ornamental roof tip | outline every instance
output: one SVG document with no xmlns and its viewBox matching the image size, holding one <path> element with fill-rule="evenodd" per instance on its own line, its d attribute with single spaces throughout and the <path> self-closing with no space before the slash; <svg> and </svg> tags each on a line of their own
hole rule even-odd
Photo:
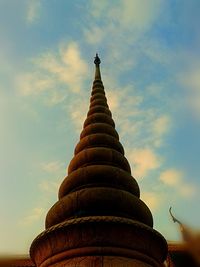
<svg viewBox="0 0 200 267">
<path fill-rule="evenodd" d="M 170 207 L 169 210 L 170 216 L 171 216 L 174 223 L 177 223 L 181 225 L 183 224 L 176 218 L 175 217 L 172 213 L 172 207 Z"/>
</svg>

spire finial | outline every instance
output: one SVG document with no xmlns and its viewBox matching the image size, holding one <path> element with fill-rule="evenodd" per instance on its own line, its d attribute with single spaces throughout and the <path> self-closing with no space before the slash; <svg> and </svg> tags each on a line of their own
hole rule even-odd
<svg viewBox="0 0 200 267">
<path fill-rule="evenodd" d="M 94 63 L 96 67 L 95 68 L 95 80 L 101 80 L 100 65 L 101 61 L 98 55 L 98 53 L 96 53 L 96 55 L 94 59 Z"/>
<path fill-rule="evenodd" d="M 95 58 L 94 63 L 97 67 L 98 66 L 100 65 L 101 61 L 98 55 L 98 54 L 97 52 Z"/>
</svg>

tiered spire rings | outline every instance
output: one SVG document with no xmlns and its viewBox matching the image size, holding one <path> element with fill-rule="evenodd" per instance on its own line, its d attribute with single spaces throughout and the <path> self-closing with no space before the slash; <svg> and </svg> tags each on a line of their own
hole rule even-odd
<svg viewBox="0 0 200 267">
<path fill-rule="evenodd" d="M 154 266 L 156 267 L 161 266 L 166 256 L 167 249 L 167 245 L 163 237 L 153 229 L 153 220 L 151 212 L 144 202 L 139 198 L 140 194 L 138 185 L 136 181 L 131 175 L 131 169 L 127 159 L 125 158 L 122 144 L 120 143 L 118 134 L 115 128 L 115 124 L 108 106 L 100 71 L 100 59 L 96 53 L 95 61 L 95 76 L 92 88 L 89 110 L 80 135 L 80 140 L 76 146 L 74 152 L 74 156 L 71 161 L 68 168 L 68 174 L 61 185 L 59 191 L 59 199 L 49 211 L 46 217 L 46 230 L 34 240 L 30 251 L 31 255 L 37 266 L 43 267 L 50 266 L 77 266 L 81 267 L 92 266 L 140 266 L 147 267 Z"/>
</svg>

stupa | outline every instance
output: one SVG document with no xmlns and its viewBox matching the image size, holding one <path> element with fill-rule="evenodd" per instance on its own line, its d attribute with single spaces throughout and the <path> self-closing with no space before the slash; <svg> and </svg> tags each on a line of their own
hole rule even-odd
<svg viewBox="0 0 200 267">
<path fill-rule="evenodd" d="M 131 169 L 128 161 L 124 155 L 124 150 L 122 145 L 119 141 L 119 136 L 115 128 L 115 124 L 108 106 L 100 71 L 100 59 L 96 53 L 95 61 L 95 76 L 92 88 L 89 110 L 80 135 L 80 140 L 75 148 L 74 155 L 68 167 L 68 175 L 64 180 L 60 187 L 58 200 L 49 211 L 46 217 L 45 229 L 33 242 L 30 249 L 30 254 L 34 264 L 38 267 L 113 267 L 121 266 L 128 267 L 162 267 L 167 255 L 167 244 L 162 235 L 153 229 L 153 220 L 151 212 L 144 202 L 140 198 L 140 191 L 137 183 L 131 174 Z"/>
</svg>

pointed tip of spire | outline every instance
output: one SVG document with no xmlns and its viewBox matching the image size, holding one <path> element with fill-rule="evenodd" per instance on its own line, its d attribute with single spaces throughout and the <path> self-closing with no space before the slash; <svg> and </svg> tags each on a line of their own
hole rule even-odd
<svg viewBox="0 0 200 267">
<path fill-rule="evenodd" d="M 97 67 L 98 66 L 100 65 L 101 61 L 98 55 L 98 54 L 97 52 L 95 58 L 94 63 Z"/>
</svg>

